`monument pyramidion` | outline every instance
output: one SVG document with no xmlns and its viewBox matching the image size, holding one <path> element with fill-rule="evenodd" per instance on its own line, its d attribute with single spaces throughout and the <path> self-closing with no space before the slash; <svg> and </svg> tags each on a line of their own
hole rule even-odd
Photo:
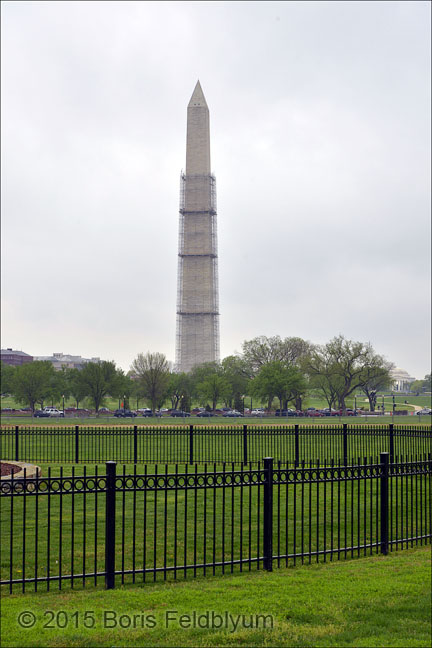
<svg viewBox="0 0 432 648">
<path fill-rule="evenodd" d="M 180 192 L 177 307 L 176 358 L 176 371 L 181 372 L 188 372 L 195 366 L 206 362 L 219 361 L 219 322 L 216 191 L 216 181 L 211 172 L 210 159 L 210 144 L 209 111 L 199 80 L 193 92 L 187 110 L 186 173 L 181 173 Z"/>
</svg>

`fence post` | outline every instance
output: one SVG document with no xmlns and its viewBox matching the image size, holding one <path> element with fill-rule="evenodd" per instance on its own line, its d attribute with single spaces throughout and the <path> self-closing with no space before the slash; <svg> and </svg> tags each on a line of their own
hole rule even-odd
<svg viewBox="0 0 432 648">
<path fill-rule="evenodd" d="M 75 427 L 75 463 L 79 463 L 79 427 L 77 424 Z"/>
<path fill-rule="evenodd" d="M 299 463 L 299 425 L 295 423 L 295 467 L 298 467 Z"/>
<path fill-rule="evenodd" d="M 263 507 L 264 511 L 263 538 L 263 568 L 268 571 L 272 571 L 273 552 L 272 548 L 273 530 L 273 458 L 264 458 L 264 471 L 265 475 L 264 490 L 264 496 Z"/>
<path fill-rule="evenodd" d="M 393 427 L 393 423 L 392 423 L 390 424 L 389 425 L 389 446 L 390 462 L 393 463 L 394 461 L 394 440 Z"/>
<path fill-rule="evenodd" d="M 105 529 L 105 589 L 114 589 L 115 573 L 115 511 L 116 493 L 115 489 L 116 471 L 116 461 L 106 461 L 106 486 Z"/>
<path fill-rule="evenodd" d="M 193 457 L 194 453 L 193 442 L 193 425 L 192 423 L 189 427 L 189 463 L 193 465 Z"/>
<path fill-rule="evenodd" d="M 247 428 L 247 424 L 243 424 L 243 463 L 246 464 L 248 463 L 248 449 Z"/>
<path fill-rule="evenodd" d="M 346 466 L 348 463 L 348 448 L 347 427 L 347 423 L 343 423 L 343 449 L 344 465 Z"/>
<path fill-rule="evenodd" d="M 19 426 L 15 426 L 15 461 L 19 461 Z"/>
<path fill-rule="evenodd" d="M 134 425 L 133 433 L 134 433 L 133 442 L 133 446 L 134 464 L 138 463 L 137 462 L 137 427 L 138 426 Z"/>
<path fill-rule="evenodd" d="M 385 452 L 380 454 L 381 473 L 380 482 L 380 524 L 381 534 L 380 541 L 382 554 L 387 555 L 389 542 L 388 525 L 389 512 L 388 509 L 388 487 L 389 465 L 389 453 Z"/>
</svg>

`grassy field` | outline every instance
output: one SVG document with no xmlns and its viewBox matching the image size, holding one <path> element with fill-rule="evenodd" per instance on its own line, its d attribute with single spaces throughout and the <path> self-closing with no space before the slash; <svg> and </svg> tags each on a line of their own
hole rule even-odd
<svg viewBox="0 0 432 648">
<path fill-rule="evenodd" d="M 261 418 L 253 417 L 226 418 L 222 416 L 207 419 L 195 416 L 180 418 L 168 416 L 147 418 L 138 416 L 134 418 L 119 418 L 103 415 L 91 415 L 87 417 L 66 416 L 65 418 L 33 418 L 31 416 L 1 415 L 1 426 L 19 425 L 24 427 L 30 425 L 39 427 L 54 426 L 125 426 L 137 425 L 142 426 L 181 426 L 193 424 L 195 426 L 241 426 L 245 424 L 252 425 L 332 425 L 342 423 L 361 425 L 368 424 L 386 424 L 390 423 L 416 425 L 430 425 L 432 421 L 432 416 L 423 415 L 419 416 L 414 414 L 406 416 L 391 415 L 380 416 L 376 415 L 337 417 L 275 417 L 265 416 Z"/>
<path fill-rule="evenodd" d="M 194 581 L 126 586 L 110 591 L 93 590 L 56 592 L 7 596 L 2 599 L 1 643 L 3 647 L 76 647 L 89 646 L 160 647 L 177 646 L 206 647 L 210 646 L 369 647 L 425 647 L 431 645 L 431 572 L 430 547 L 423 547 L 383 556 L 365 557 L 342 563 L 314 564 L 300 568 L 220 576 L 207 579 L 200 577 Z M 204 614 L 208 611 L 221 615 L 230 614 L 232 618 L 225 627 L 217 628 L 217 617 L 211 628 L 180 627 L 180 615 Z M 18 619 L 32 623 L 32 618 L 19 616 L 25 611 L 34 613 L 34 625 L 30 628 L 21 627 Z M 250 623 L 250 614 L 256 627 L 246 628 L 242 626 Z M 267 615 L 265 629 L 263 618 L 256 615 Z M 186 616 L 182 624 L 187 626 Z"/>
<path fill-rule="evenodd" d="M 201 488 L 193 486 L 171 490 L 125 490 L 116 492 L 116 570 L 123 572 L 116 577 L 118 584 L 157 580 L 187 579 L 206 572 L 209 577 L 226 572 L 255 571 L 262 566 L 263 487 L 249 483 L 245 487 Z M 95 574 L 62 583 L 62 588 L 103 587 L 104 578 L 95 575 L 104 571 L 105 497 L 104 492 L 86 492 L 81 481 L 81 492 L 21 497 L 3 497 L 1 509 L 1 548 L 0 563 L 1 579 L 42 578 L 70 574 Z M 312 483 L 287 482 L 273 486 L 273 553 L 281 558 L 274 561 L 275 567 L 315 562 L 343 560 L 377 553 L 380 549 L 376 545 L 379 534 L 379 479 L 318 482 L 314 476 Z M 391 510 L 389 524 L 390 541 L 431 534 L 430 479 L 425 475 L 390 478 L 389 491 Z M 117 475 L 193 475 L 203 470 L 196 466 L 130 466 L 118 467 Z M 105 466 L 54 466 L 43 470 L 43 477 L 105 475 Z M 206 470 L 212 481 L 223 472 L 233 480 L 243 469 L 210 465 Z M 397 543 L 393 548 L 408 548 L 420 544 L 420 539 Z M 38 591 L 45 591 L 47 584 L 45 580 L 38 584 Z M 126 572 L 145 569 L 146 573 L 134 575 Z M 51 583 L 51 589 L 58 589 L 58 579 Z M 22 585 L 15 584 L 12 592 L 21 591 Z M 35 586 L 27 583 L 26 590 L 32 590 Z"/>
<path fill-rule="evenodd" d="M 44 462 L 74 462 L 76 458 L 76 439 L 78 439 L 78 460 L 96 463 L 108 460 L 131 463 L 134 459 L 134 427 L 132 422 L 96 426 L 91 423 L 79 426 L 77 438 L 74 426 L 60 420 L 43 419 L 42 425 L 22 426 L 18 436 L 18 458 L 22 461 L 37 463 Z M 244 460 L 244 443 L 243 426 L 246 419 L 229 419 L 221 425 L 201 423 L 194 426 L 192 437 L 193 453 L 192 462 L 197 463 L 220 461 L 233 461 L 240 462 Z M 179 419 L 170 419 L 176 422 L 169 425 L 153 426 L 149 424 L 137 427 L 137 462 L 184 462 L 190 460 L 190 426 Z M 299 460 L 309 461 L 344 460 L 343 428 L 338 420 L 326 418 L 299 424 Z M 272 424 L 248 423 L 247 432 L 247 457 L 249 461 L 258 461 L 269 455 L 275 459 L 295 461 L 295 443 L 294 424 L 292 420 L 281 425 L 281 419 Z M 375 424 L 366 425 L 360 418 L 351 419 L 348 424 L 347 447 L 347 458 L 354 459 L 378 456 L 380 452 L 390 451 L 389 425 L 382 425 L 382 419 L 375 419 Z M 394 430 L 394 456 L 409 456 L 431 451 L 430 427 L 417 417 L 399 433 L 400 426 L 396 424 Z M 0 443 L 0 457 L 12 460 L 16 457 L 15 426 L 1 426 Z M 412 434 L 405 433 L 405 429 L 410 430 Z"/>
</svg>

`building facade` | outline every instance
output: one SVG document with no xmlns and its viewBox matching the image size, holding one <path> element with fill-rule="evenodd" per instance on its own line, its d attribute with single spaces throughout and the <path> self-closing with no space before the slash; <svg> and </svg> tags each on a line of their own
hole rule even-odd
<svg viewBox="0 0 432 648">
<path fill-rule="evenodd" d="M 206 362 L 219 361 L 219 317 L 216 182 L 211 172 L 210 147 L 209 110 L 201 87 L 198 80 L 188 106 L 187 113 L 186 173 L 181 175 L 179 233 L 177 311 L 176 354 L 176 371 L 188 372 L 195 366 Z"/>
<path fill-rule="evenodd" d="M 34 358 L 30 355 L 21 351 L 13 350 L 11 347 L 6 349 L 1 349 L 1 361 L 8 365 L 15 366 L 19 366 L 28 362 L 32 362 Z"/>
<path fill-rule="evenodd" d="M 59 370 L 63 368 L 70 368 L 82 369 L 84 365 L 90 362 L 96 363 L 100 362 L 100 358 L 96 357 L 88 359 L 80 356 L 69 355 L 61 353 L 55 353 L 51 356 L 36 356 L 34 359 L 38 361 L 48 361 L 52 363 L 54 369 Z"/>
<path fill-rule="evenodd" d="M 392 391 L 397 392 L 407 393 L 410 391 L 410 387 L 411 383 L 415 381 L 415 378 L 410 376 L 406 371 L 398 367 L 390 371 L 392 379 Z"/>
</svg>

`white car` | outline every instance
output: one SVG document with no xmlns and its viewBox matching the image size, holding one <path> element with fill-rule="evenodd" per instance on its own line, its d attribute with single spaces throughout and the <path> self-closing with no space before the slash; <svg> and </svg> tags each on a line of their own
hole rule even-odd
<svg viewBox="0 0 432 648">
<path fill-rule="evenodd" d="M 416 412 L 417 415 L 431 415 L 432 413 L 432 409 L 426 407 Z"/>
<path fill-rule="evenodd" d="M 44 412 L 48 413 L 50 417 L 64 417 L 64 412 L 57 409 L 58 408 L 50 407 L 44 407 Z"/>
<path fill-rule="evenodd" d="M 265 411 L 261 408 L 259 408 L 251 411 L 251 416 L 263 416 L 265 415 Z"/>
</svg>

